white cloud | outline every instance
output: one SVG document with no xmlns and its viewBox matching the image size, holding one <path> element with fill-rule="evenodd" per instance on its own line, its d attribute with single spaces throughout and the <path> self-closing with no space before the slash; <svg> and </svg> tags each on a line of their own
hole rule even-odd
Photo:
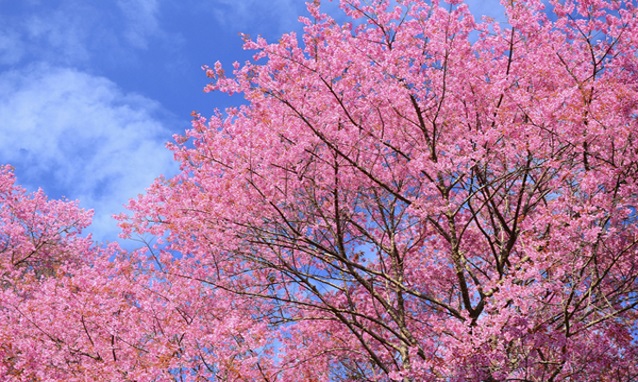
<svg viewBox="0 0 638 382">
<path fill-rule="evenodd" d="M 110 215 L 123 210 L 122 205 L 149 186 L 154 178 L 162 174 L 170 175 L 176 171 L 172 155 L 164 146 L 170 134 L 161 122 L 161 109 L 157 103 L 141 96 L 124 92 L 108 79 L 94 76 L 73 69 L 36 65 L 23 70 L 0 73 L 0 162 L 14 164 L 19 182 L 32 190 L 41 186 L 54 198 L 63 194 L 70 199 L 79 199 L 82 207 L 95 209 L 95 216 L 92 230 L 98 240 L 112 240 L 116 238 L 118 230 Z"/>
</svg>

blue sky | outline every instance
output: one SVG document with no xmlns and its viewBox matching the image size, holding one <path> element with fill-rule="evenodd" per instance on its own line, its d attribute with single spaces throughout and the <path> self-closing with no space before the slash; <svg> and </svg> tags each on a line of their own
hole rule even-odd
<svg viewBox="0 0 638 382">
<path fill-rule="evenodd" d="M 243 51 L 240 34 L 261 35 L 274 42 L 283 33 L 299 29 L 298 16 L 306 14 L 303 0 L 0 0 L 0 164 L 13 164 L 20 184 L 31 191 L 41 187 L 51 197 L 79 200 L 82 207 L 96 210 L 92 230 L 97 240 L 115 240 L 119 231 L 110 215 L 124 210 L 122 206 L 131 198 L 144 191 L 158 175 L 173 175 L 178 169 L 164 143 L 188 129 L 193 109 L 208 117 L 216 107 L 222 109 L 241 100 L 201 92 L 208 80 L 200 68 L 218 60 L 229 67 L 233 61 L 245 62 L 253 53 Z M 495 0 L 471 1 L 474 12 L 502 19 L 500 7 Z M 336 4 L 325 1 L 325 9 L 334 11 Z"/>
</svg>

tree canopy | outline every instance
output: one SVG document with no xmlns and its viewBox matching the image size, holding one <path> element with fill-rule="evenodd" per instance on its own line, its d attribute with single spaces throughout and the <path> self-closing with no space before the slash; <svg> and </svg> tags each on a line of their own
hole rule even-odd
<svg viewBox="0 0 638 382">
<path fill-rule="evenodd" d="M 124 236 L 156 236 L 156 243 L 134 253 L 94 247 L 75 235 L 88 217 L 70 203 L 38 202 L 41 193 L 28 197 L 11 186 L 12 176 L 5 168 L 1 204 L 2 295 L 0 313 L 12 319 L 0 328 L 0 372 L 17 380 L 42 379 L 54 368 L 68 379 L 103 373 L 125 380 L 305 381 L 481 381 L 630 381 L 638 378 L 638 60 L 638 13 L 632 0 L 503 1 L 507 23 L 476 19 L 462 1 L 340 1 L 346 22 L 321 12 L 319 2 L 309 2 L 302 35 L 286 34 L 276 43 L 246 38 L 245 48 L 257 51 L 253 61 L 235 65 L 228 75 L 219 63 L 205 69 L 212 82 L 205 90 L 244 95 L 247 104 L 206 117 L 195 115 L 191 129 L 170 145 L 182 172 L 171 179 L 158 179 L 145 194 L 130 202 L 131 216 L 120 216 Z"/>
</svg>

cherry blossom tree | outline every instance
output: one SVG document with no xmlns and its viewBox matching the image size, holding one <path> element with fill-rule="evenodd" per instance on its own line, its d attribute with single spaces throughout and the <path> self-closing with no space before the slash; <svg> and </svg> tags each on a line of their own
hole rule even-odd
<svg viewBox="0 0 638 382">
<path fill-rule="evenodd" d="M 214 295 L 224 301 L 214 305 L 210 304 L 211 296 L 206 290 L 200 290 L 201 296 L 191 295 L 199 286 L 181 282 L 177 285 L 141 263 L 139 252 L 126 253 L 115 244 L 98 245 L 81 232 L 90 225 L 92 213 L 79 208 L 76 202 L 48 199 L 42 190 L 30 194 L 17 184 L 11 166 L 1 166 L 0 171 L 0 379 L 4 381 L 157 381 L 194 379 L 199 375 L 211 375 L 214 367 L 233 376 L 233 361 L 254 342 L 240 340 L 241 336 L 264 330 L 264 324 L 248 322 L 230 296 Z M 233 320 L 238 321 L 231 329 L 227 327 Z M 207 347 L 197 347 L 205 340 Z M 225 324 L 220 326 L 222 316 Z"/>
<path fill-rule="evenodd" d="M 145 195 L 130 203 L 135 215 L 121 222 L 126 234 L 154 234 L 163 241 L 149 253 L 149 267 L 192 313 L 185 313 L 184 340 L 212 380 L 482 380 L 486 381 L 633 380 L 638 377 L 638 226 L 638 12 L 633 1 L 597 0 L 503 1 L 507 22 L 477 21 L 462 1 L 341 1 L 346 23 L 321 12 L 318 2 L 309 3 L 302 36 L 287 33 L 276 43 L 246 39 L 245 48 L 256 50 L 254 61 L 235 65 L 229 76 L 219 63 L 205 70 L 212 82 L 205 90 L 243 94 L 248 104 L 206 117 L 195 116 L 192 127 L 171 146 L 183 172 L 172 179 L 159 179 Z"/>
<path fill-rule="evenodd" d="M 97 276 L 89 266 L 94 260 L 95 253 L 90 236 L 82 236 L 81 232 L 90 224 L 92 212 L 80 210 L 75 202 L 48 200 L 42 190 L 30 194 L 15 184 L 15 177 L 10 166 L 2 166 L 0 171 L 0 374 L 3 380 L 62 380 L 76 373 L 86 374 L 86 362 L 99 359 L 99 351 L 87 350 L 85 342 L 94 344 L 96 333 L 91 333 L 95 314 L 103 314 L 98 310 L 91 311 L 86 293 L 99 288 L 100 279 L 92 279 L 93 288 L 88 287 L 89 278 Z M 68 326 L 78 316 L 81 330 L 76 326 Z"/>
<path fill-rule="evenodd" d="M 92 213 L 79 208 L 76 202 L 48 199 L 42 190 L 30 194 L 15 184 L 16 179 L 9 165 L 0 168 L 0 380 L 7 381 L 167 380 L 175 374 L 169 361 L 173 356 L 174 331 L 180 327 L 171 323 L 170 329 L 159 330 L 165 322 L 173 322 L 177 311 L 171 310 L 166 299 L 149 291 L 150 279 L 136 265 L 136 253 L 126 254 L 114 244 L 96 246 L 90 237 L 81 233 L 90 223 Z"/>
<path fill-rule="evenodd" d="M 344 23 L 322 12 L 318 1 L 309 4 L 302 37 L 287 33 L 276 43 L 246 39 L 245 48 L 257 51 L 254 61 L 236 65 L 228 76 L 219 63 L 205 70 L 212 82 L 205 90 L 244 94 L 247 104 L 206 117 L 194 116 L 193 127 L 171 145 L 183 171 L 172 179 L 158 179 L 145 194 L 130 203 L 133 216 L 120 218 L 125 236 L 156 237 L 146 250 L 125 253 L 114 245 L 99 247 L 81 233 L 91 218 L 73 202 L 48 200 L 41 191 L 31 194 L 18 187 L 8 166 L 0 170 L 0 375 L 6 380 L 29 380 L 400 381 L 435 380 L 531 381 L 590 380 L 630 381 L 638 378 L 638 73 L 638 11 L 631 0 L 503 1 L 507 22 L 477 21 L 462 1 L 423 1 L 341 0 Z"/>
</svg>

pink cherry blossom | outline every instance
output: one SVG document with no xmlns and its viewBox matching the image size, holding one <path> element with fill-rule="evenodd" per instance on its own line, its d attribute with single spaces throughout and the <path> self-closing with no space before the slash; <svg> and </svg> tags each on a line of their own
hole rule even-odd
<svg viewBox="0 0 638 382">
<path fill-rule="evenodd" d="M 8 167 L 0 171 L 1 272 L 0 375 L 9 380 L 420 381 L 630 381 L 638 378 L 638 55 L 638 13 L 632 1 L 617 0 L 503 2 L 507 22 L 477 21 L 463 1 L 340 1 L 348 21 L 338 21 L 322 11 L 319 2 L 311 2 L 302 34 L 287 33 L 275 43 L 246 39 L 245 48 L 255 50 L 254 60 L 225 71 L 220 63 L 204 68 L 211 81 L 205 90 L 244 95 L 245 105 L 193 119 L 192 128 L 169 145 L 182 169 L 176 177 L 158 179 L 145 194 L 130 202 L 131 216 L 119 216 L 125 237 L 143 238 L 147 247 L 128 253 L 114 245 L 98 246 L 80 234 L 91 216 L 69 201 L 48 201 L 41 191 L 30 195 L 17 186 Z"/>
</svg>

